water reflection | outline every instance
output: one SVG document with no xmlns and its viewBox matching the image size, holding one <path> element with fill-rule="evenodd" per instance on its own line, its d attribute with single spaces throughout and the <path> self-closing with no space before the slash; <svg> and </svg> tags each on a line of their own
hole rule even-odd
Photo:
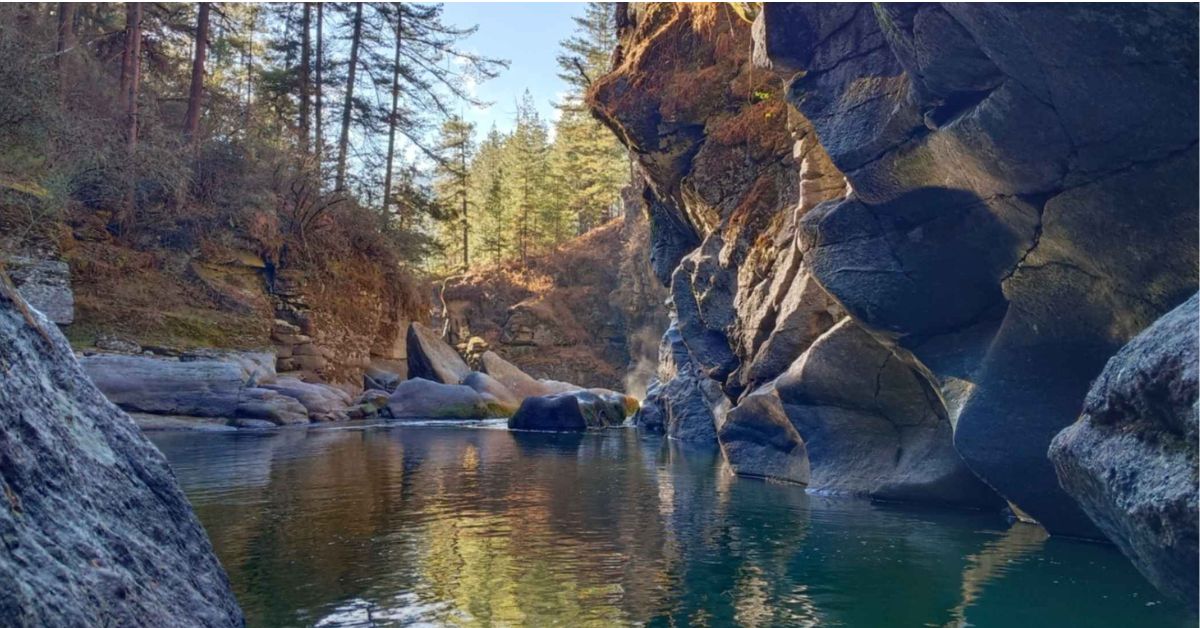
<svg viewBox="0 0 1200 628">
<path fill-rule="evenodd" d="M 204 522 L 252 626 L 493 625 L 648 626 L 901 625 L 1194 625 L 1194 620 L 1161 600 L 1116 551 L 1104 546 L 1043 538 L 1037 528 L 1007 525 L 993 515 L 877 506 L 863 501 L 809 495 L 795 487 L 733 478 L 711 450 L 683 447 L 628 430 L 588 435 L 516 433 L 493 429 L 374 427 L 284 430 L 273 434 L 162 434 L 155 436 Z"/>
</svg>

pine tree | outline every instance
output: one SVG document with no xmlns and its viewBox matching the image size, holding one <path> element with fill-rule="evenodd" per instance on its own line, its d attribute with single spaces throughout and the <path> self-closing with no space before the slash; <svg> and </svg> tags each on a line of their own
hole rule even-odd
<svg viewBox="0 0 1200 628">
<path fill-rule="evenodd" d="M 435 178 L 437 194 L 445 216 L 453 218 L 444 221 L 448 228 L 444 238 L 447 248 L 447 260 L 451 259 L 450 250 L 455 251 L 461 255 L 461 268 L 466 271 L 470 263 L 471 176 L 469 165 L 473 159 L 473 140 L 474 126 L 459 116 L 452 116 L 443 123 L 438 148 L 438 159 Z"/>
</svg>

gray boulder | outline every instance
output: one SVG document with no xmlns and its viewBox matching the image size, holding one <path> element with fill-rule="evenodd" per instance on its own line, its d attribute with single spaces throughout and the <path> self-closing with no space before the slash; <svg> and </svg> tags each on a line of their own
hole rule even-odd
<svg viewBox="0 0 1200 628">
<path fill-rule="evenodd" d="M 443 341 L 437 334 L 421 323 L 414 322 L 409 325 L 407 336 L 408 374 L 410 378 L 420 378 L 445 384 L 460 384 L 464 378 L 472 372 L 470 368 L 454 348 Z"/>
<path fill-rule="evenodd" d="M 717 434 L 723 456 L 734 472 L 740 475 L 807 484 L 810 480 L 810 466 L 805 443 L 788 418 L 772 385 L 768 384 L 746 396 L 724 416 Z"/>
<path fill-rule="evenodd" d="M 245 622 L 220 563 L 165 459 L 124 412 L 108 401 L 77 363 L 66 340 L 49 320 L 28 308 L 12 289 L 0 283 L 0 357 L 6 374 L 0 380 L 0 485 L 0 531 L 6 551 L 0 552 L 0 616 L 5 624 L 20 626 L 166 626 L 170 625 L 241 626 Z"/>
<path fill-rule="evenodd" d="M 306 382 L 290 377 L 279 377 L 274 382 L 260 385 L 261 387 L 295 399 L 304 407 L 311 421 L 339 421 L 347 419 L 346 410 L 351 405 L 352 399 L 348 393 L 332 385 Z"/>
<path fill-rule="evenodd" d="M 860 494 L 887 500 L 936 503 L 999 508 L 1003 502 L 971 473 L 954 450 L 951 425 L 926 380 L 847 317 L 821 336 L 774 384 L 783 408 L 806 446 L 811 470 L 810 489 Z"/>
<path fill-rule="evenodd" d="M 473 372 L 464 378 L 462 384 L 471 388 L 479 393 L 489 400 L 491 416 L 508 417 L 515 413 L 523 399 L 518 396 L 501 383 L 487 374 L 479 372 Z"/>
<path fill-rule="evenodd" d="M 549 390 L 545 384 L 530 376 L 492 351 L 486 351 L 480 357 L 480 371 L 492 377 L 520 398 L 550 394 Z"/>
<path fill-rule="evenodd" d="M 1078 502 L 1092 520 L 1157 588 L 1196 609 L 1200 550 L 1197 495 L 1198 381 L 1200 370 L 1198 299 L 1194 296 L 1133 339 L 1111 359 L 1087 395 L 1081 418 L 1054 438 L 1049 451 L 1062 487 Z"/>
<path fill-rule="evenodd" d="M 81 357 L 79 364 L 99 389 L 114 403 L 126 410 L 159 414 L 211 417 L 231 417 L 236 416 L 242 393 L 248 382 L 246 370 L 236 362 L 217 360 L 203 360 L 185 361 L 145 356 L 104 354 Z"/>
<path fill-rule="evenodd" d="M 310 420 L 308 410 L 295 398 L 270 389 L 253 387 L 243 389 L 236 411 L 236 417 L 249 420 L 258 420 L 265 421 L 273 425 L 307 424 Z"/>
<path fill-rule="evenodd" d="M 403 381 L 390 396 L 387 406 L 387 410 L 391 417 L 397 419 L 483 419 L 491 416 L 490 403 L 494 401 L 493 397 L 483 395 L 468 386 L 455 384 L 444 384 L 420 378 Z"/>
</svg>

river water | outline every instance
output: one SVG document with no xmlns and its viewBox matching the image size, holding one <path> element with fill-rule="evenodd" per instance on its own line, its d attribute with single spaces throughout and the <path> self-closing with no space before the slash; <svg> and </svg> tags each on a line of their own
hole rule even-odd
<svg viewBox="0 0 1200 628">
<path fill-rule="evenodd" d="M 1019 626 L 1195 626 L 1197 619 L 1161 597 L 1111 546 L 1047 537 L 1035 526 L 1008 524 L 1000 515 L 876 504 L 861 499 L 808 495 L 800 488 L 732 477 L 714 451 L 685 447 L 627 429 L 582 435 L 509 432 L 489 426 L 356 426 L 227 433 L 156 433 L 151 438 L 167 456 L 210 536 L 251 626 L 523 625 L 528 626 Z"/>
</svg>

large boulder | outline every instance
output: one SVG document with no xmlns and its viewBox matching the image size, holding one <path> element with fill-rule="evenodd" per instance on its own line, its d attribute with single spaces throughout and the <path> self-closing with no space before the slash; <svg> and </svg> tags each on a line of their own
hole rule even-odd
<svg viewBox="0 0 1200 628">
<path fill-rule="evenodd" d="M 673 324 L 664 335 L 660 347 L 658 379 L 649 389 L 632 423 L 649 431 L 664 433 L 672 439 L 693 443 L 716 444 L 716 420 L 727 406 L 728 402 L 717 381 L 706 376 L 702 368 L 694 359 L 679 327 Z"/>
<path fill-rule="evenodd" d="M 351 396 L 340 388 L 327 384 L 306 382 L 293 377 L 279 377 L 275 382 L 261 384 L 261 387 L 294 399 L 304 407 L 311 421 L 339 421 L 347 419 L 346 411 L 352 402 Z"/>
<path fill-rule="evenodd" d="M 77 363 L 66 341 L 50 321 L 27 307 L 10 287 L 0 283 L 0 357 L 5 374 L 0 380 L 0 486 L 0 533 L 6 549 L 0 553 L 0 616 L 5 624 L 20 626 L 165 626 L 170 625 L 239 626 L 245 623 L 226 576 L 165 459 L 124 412 L 108 401 Z"/>
<path fill-rule="evenodd" d="M 1054 438 L 1049 451 L 1063 488 L 1077 501 L 1092 520 L 1159 589 L 1196 608 L 1200 552 L 1197 486 L 1198 411 L 1200 367 L 1198 300 L 1195 295 L 1132 340 L 1110 360 L 1087 395 L 1081 418 Z"/>
<path fill-rule="evenodd" d="M 953 448 L 951 423 L 927 380 L 847 317 L 821 336 L 774 384 L 784 410 L 806 445 L 811 469 L 810 487 L 817 490 L 860 494 L 888 500 L 999 507 L 1003 502 L 971 473 Z"/>
<path fill-rule="evenodd" d="M 204 417 L 232 417 L 236 415 L 243 391 L 249 380 L 243 366 L 233 361 L 219 360 L 197 360 L 185 361 L 136 355 L 99 354 L 82 357 L 80 362 L 85 372 L 109 400 L 126 410 L 158 414 L 199 416 Z"/>
<path fill-rule="evenodd" d="M 512 392 L 522 398 L 549 394 L 547 386 L 527 374 L 519 368 L 504 359 L 494 352 L 486 351 L 480 357 L 480 371 L 490 376 L 502 384 Z"/>
<path fill-rule="evenodd" d="M 492 416 L 491 404 L 495 402 L 495 398 L 488 395 L 483 395 L 468 386 L 456 384 L 444 384 L 420 378 L 403 381 L 390 396 L 387 406 L 387 410 L 391 417 L 397 419 L 483 419 Z"/>
<path fill-rule="evenodd" d="M 241 419 L 265 421 L 273 425 L 287 425 L 308 423 L 310 419 L 308 410 L 300 401 L 295 398 L 271 389 L 251 387 L 243 390 L 236 411 L 236 417 Z"/>
<path fill-rule="evenodd" d="M 522 399 L 497 380 L 484 373 L 478 372 L 473 372 L 464 378 L 462 384 L 469 387 L 488 398 L 492 416 L 501 417 L 511 416 L 519 407 Z"/>
<path fill-rule="evenodd" d="M 508 421 L 508 429 L 540 431 L 586 431 L 589 426 L 579 397 L 570 393 L 525 398 L 518 410 Z"/>
<path fill-rule="evenodd" d="M 789 420 L 772 385 L 768 384 L 748 395 L 724 416 L 717 434 L 723 456 L 734 472 L 739 475 L 777 480 L 807 485 L 810 480 L 810 466 L 804 441 Z"/>
<path fill-rule="evenodd" d="M 412 322 L 407 333 L 408 374 L 409 378 L 420 378 L 447 384 L 460 384 L 465 377 L 471 373 L 471 369 L 454 348 L 449 345 L 430 329 L 419 322 Z"/>
</svg>

